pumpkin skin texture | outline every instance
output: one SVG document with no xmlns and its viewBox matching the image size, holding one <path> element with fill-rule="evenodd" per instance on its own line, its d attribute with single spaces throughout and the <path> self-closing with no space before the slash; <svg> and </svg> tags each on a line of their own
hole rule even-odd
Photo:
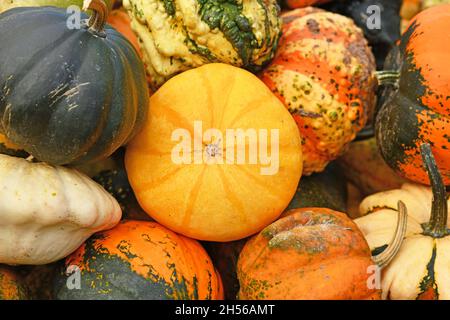
<svg viewBox="0 0 450 320">
<path fill-rule="evenodd" d="M 35 265 L 46 264 L 63 258 L 78 248 L 89 236 L 98 231 L 108 229 L 118 223 L 121 217 L 121 210 L 116 200 L 97 184 L 87 177 L 79 172 L 62 167 L 55 167 L 42 163 L 33 163 L 21 158 L 0 155 L 0 201 L 1 205 L 0 216 L 0 263 L 11 264 L 30 264 Z"/>
<path fill-rule="evenodd" d="M 12 269 L 5 266 L 0 266 L 0 300 L 25 300 L 29 299 L 26 289 L 18 274 L 15 273 Z"/>
<path fill-rule="evenodd" d="M 238 276 L 240 284 L 239 299 L 259 299 L 325 300 L 335 299 L 376 299 L 380 297 L 380 291 L 367 287 L 368 273 L 368 268 L 374 264 L 371 259 L 370 250 L 363 236 L 354 223 L 343 213 L 338 212 L 323 208 L 305 208 L 292 210 L 287 216 L 280 219 L 267 227 L 260 233 L 249 240 L 240 254 L 238 264 Z"/>
<path fill-rule="evenodd" d="M 279 101 L 256 76 L 242 69 L 223 64 L 208 64 L 201 67 L 187 71 L 171 79 L 151 97 L 151 107 L 144 129 L 128 144 L 125 159 L 126 169 L 130 183 L 141 207 L 154 219 L 174 231 L 195 239 L 223 242 L 241 239 L 257 232 L 276 219 L 287 206 L 294 194 L 302 171 L 302 157 L 300 139 L 297 127 L 291 116 Z M 244 145 L 246 161 L 238 162 L 239 155 L 228 156 L 224 150 L 228 142 L 226 131 L 231 129 L 253 130 L 260 133 L 263 129 L 267 134 L 267 147 L 275 152 L 276 141 L 270 137 L 278 130 L 278 156 L 271 161 L 272 170 L 257 159 L 253 164 L 248 160 L 254 150 L 246 137 Z M 223 137 L 207 137 L 206 128 L 218 129 Z M 173 133 L 181 128 L 190 138 L 172 139 Z M 205 135 L 200 138 L 198 126 L 194 134 L 195 121 L 201 121 Z M 190 150 L 176 151 L 180 143 L 189 144 Z M 183 154 L 183 162 L 172 160 L 179 154 Z M 201 140 L 203 145 L 191 147 L 193 142 Z M 235 140 L 234 149 L 243 144 Z M 278 171 L 275 163 L 278 158 Z M 218 152 L 212 151 L 217 146 Z"/>
<path fill-rule="evenodd" d="M 65 269 L 70 266 L 77 266 L 81 272 L 81 290 L 68 290 L 66 285 L 67 275 L 63 272 L 56 278 L 54 290 L 56 299 L 72 299 L 117 300 L 121 299 L 158 300 L 189 300 L 193 299 L 208 300 L 223 299 L 223 294 L 220 277 L 216 272 L 208 255 L 197 241 L 176 234 L 154 222 L 128 220 L 122 222 L 114 229 L 96 234 L 65 260 Z"/>
<path fill-rule="evenodd" d="M 141 126 L 148 108 L 148 92 L 144 68 L 136 52 L 129 42 L 119 33 L 109 26 L 105 26 L 106 39 L 96 35 L 92 31 L 85 28 L 69 30 L 66 25 L 68 15 L 64 9 L 49 7 L 14 8 L 0 15 L 0 44 L 0 113 L 0 132 L 38 160 L 53 164 L 77 164 L 104 159 L 129 140 Z M 21 41 L 16 40 L 19 32 L 22 36 Z M 82 14 L 83 20 L 88 16 Z"/>
<path fill-rule="evenodd" d="M 443 31 L 450 29 L 450 5 L 444 5 L 431 8 L 420 13 L 414 18 L 406 31 L 402 36 L 399 45 L 391 52 L 386 61 L 385 70 L 399 71 L 398 89 L 394 86 L 386 86 L 382 98 L 383 104 L 376 118 L 375 130 L 378 144 L 382 155 L 387 164 L 401 175 L 413 181 L 429 185 L 429 180 L 422 165 L 420 147 L 424 143 L 430 143 L 440 172 L 446 185 L 450 185 L 450 71 L 446 55 L 450 50 L 450 33 Z"/>
<path fill-rule="evenodd" d="M 125 0 L 122 5 L 127 9 L 132 20 L 131 25 L 140 40 L 144 61 L 151 79 L 151 88 L 155 90 L 171 77 L 181 72 L 209 63 L 221 62 L 254 70 L 260 69 L 273 57 L 280 36 L 281 24 L 279 17 L 279 7 L 275 0 L 260 1 L 256 0 L 246 0 L 242 1 L 230 0 L 223 1 L 213 0 L 196 0 L 192 1 L 180 0 L 167 1 L 159 0 Z"/>
<path fill-rule="evenodd" d="M 339 168 L 343 173 L 346 179 L 355 185 L 358 189 L 365 196 L 375 193 L 401 187 L 407 180 L 395 173 L 384 161 L 379 151 L 375 137 L 367 140 L 355 141 L 351 143 L 348 150 L 337 160 Z"/>
<path fill-rule="evenodd" d="M 286 210 L 282 215 L 283 216 L 288 214 L 293 211 L 290 209 L 313 207 L 321 207 L 328 208 L 339 211 L 346 212 L 347 191 L 345 180 L 339 172 L 339 168 L 331 163 L 324 172 L 301 178 L 297 191 Z M 222 277 L 226 300 L 236 300 L 239 289 L 239 282 L 237 278 L 237 263 L 239 255 L 248 238 L 241 240 L 223 243 L 217 242 L 205 242 L 204 245 L 215 265 Z"/>
<path fill-rule="evenodd" d="M 304 157 L 304 176 L 323 171 L 327 164 L 338 157 L 364 126 L 373 109 L 375 97 L 375 78 L 373 74 L 375 70 L 374 58 L 360 29 L 348 18 L 314 8 L 306 8 L 291 11 L 283 14 L 283 33 L 276 56 L 270 65 L 259 76 L 289 110 L 298 124 L 302 137 L 302 145 Z"/>
</svg>

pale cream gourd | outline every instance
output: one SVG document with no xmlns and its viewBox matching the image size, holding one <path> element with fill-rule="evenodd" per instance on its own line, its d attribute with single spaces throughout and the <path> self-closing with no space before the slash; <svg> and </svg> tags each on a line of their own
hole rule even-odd
<svg viewBox="0 0 450 320">
<path fill-rule="evenodd" d="M 390 264 L 383 270 L 381 279 L 382 295 L 383 299 L 450 299 L 450 223 L 447 213 L 447 208 L 450 203 L 430 149 L 422 147 L 422 152 L 432 184 L 432 188 L 421 185 L 409 183 L 404 184 L 401 188 L 375 194 L 364 199 L 360 206 L 360 211 L 364 216 L 355 220 L 355 222 L 363 233 L 373 253 L 376 254 L 380 252 L 387 246 L 395 231 L 397 219 L 397 204 L 400 200 L 405 204 L 408 214 L 407 230 L 401 248 Z"/>
<path fill-rule="evenodd" d="M 98 231 L 111 228 L 117 224 L 121 218 L 121 210 L 116 200 L 99 185 L 83 174 L 71 169 L 39 163 L 34 163 L 24 159 L 0 154 L 0 263 L 11 264 L 46 264 L 63 258 L 78 248 L 89 236 Z"/>
</svg>

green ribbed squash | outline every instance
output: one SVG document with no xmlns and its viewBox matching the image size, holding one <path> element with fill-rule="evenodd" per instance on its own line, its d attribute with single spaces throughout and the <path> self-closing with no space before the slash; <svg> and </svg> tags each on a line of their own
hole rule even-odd
<svg viewBox="0 0 450 320">
<path fill-rule="evenodd" d="M 138 36 L 143 53 L 143 58 L 151 79 L 151 86 L 155 89 L 177 73 L 212 62 L 220 62 L 257 71 L 273 57 L 280 34 L 281 22 L 279 15 L 279 6 L 275 0 L 124 0 L 123 5 L 128 11 L 132 19 L 131 26 Z"/>
</svg>

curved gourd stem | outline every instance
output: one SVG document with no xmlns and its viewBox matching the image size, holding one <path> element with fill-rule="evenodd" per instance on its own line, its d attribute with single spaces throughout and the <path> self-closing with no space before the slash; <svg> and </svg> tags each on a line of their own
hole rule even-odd
<svg viewBox="0 0 450 320">
<path fill-rule="evenodd" d="M 104 37 L 105 33 L 103 32 L 106 22 L 108 15 L 108 8 L 106 4 L 103 0 L 84 0 L 83 5 L 83 11 L 92 10 L 92 14 L 89 19 L 87 23 L 88 28 L 93 31 L 96 35 Z"/>
<path fill-rule="evenodd" d="M 398 81 L 400 77 L 400 73 L 397 71 L 376 71 L 375 74 L 376 77 L 378 82 L 378 85 L 397 85 Z"/>
<path fill-rule="evenodd" d="M 398 217 L 396 229 L 393 238 L 391 242 L 388 246 L 383 252 L 378 255 L 372 257 L 372 259 L 381 269 L 387 266 L 397 254 L 403 242 L 404 237 L 406 233 L 407 227 L 407 210 L 405 205 L 402 201 L 398 201 Z"/>
<path fill-rule="evenodd" d="M 437 238 L 441 238 L 450 234 L 447 224 L 448 211 L 447 196 L 446 189 L 440 174 L 433 155 L 430 144 L 426 143 L 421 145 L 421 152 L 424 166 L 428 174 L 432 189 L 433 196 L 430 221 L 422 226 L 424 231 L 423 234 Z"/>
</svg>

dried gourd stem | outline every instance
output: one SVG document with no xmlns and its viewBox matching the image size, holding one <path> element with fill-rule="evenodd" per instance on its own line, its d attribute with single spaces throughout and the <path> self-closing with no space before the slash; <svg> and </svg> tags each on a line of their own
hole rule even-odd
<svg viewBox="0 0 450 320">
<path fill-rule="evenodd" d="M 104 35 L 103 32 L 106 22 L 108 14 L 108 8 L 106 4 L 103 0 L 84 0 L 83 5 L 83 11 L 92 10 L 92 14 L 89 19 L 87 25 L 90 29 L 94 31 L 98 35 Z"/>
<path fill-rule="evenodd" d="M 397 71 L 378 71 L 374 73 L 376 77 L 378 82 L 378 85 L 397 85 L 398 81 L 400 77 L 400 73 Z"/>
<path fill-rule="evenodd" d="M 407 227 L 407 210 L 405 205 L 402 201 L 398 201 L 398 219 L 396 229 L 392 241 L 384 251 L 378 255 L 372 257 L 373 261 L 381 268 L 383 268 L 387 266 L 397 254 L 403 242 L 406 233 Z"/>
<path fill-rule="evenodd" d="M 430 221 L 422 226 L 424 230 L 423 234 L 437 238 L 441 238 L 450 234 L 447 224 L 448 211 L 447 196 L 446 189 L 441 175 L 440 174 L 433 155 L 430 144 L 426 143 L 421 145 L 421 151 L 423 162 L 429 178 L 433 194 L 431 214 Z"/>
</svg>

